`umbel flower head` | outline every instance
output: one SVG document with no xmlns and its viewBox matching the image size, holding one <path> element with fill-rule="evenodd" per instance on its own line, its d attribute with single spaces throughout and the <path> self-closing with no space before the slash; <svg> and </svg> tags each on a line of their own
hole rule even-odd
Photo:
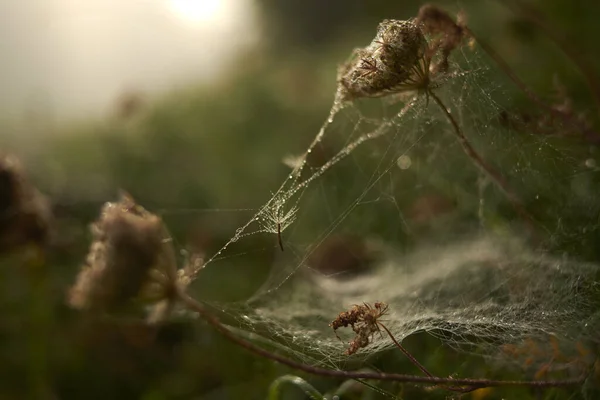
<svg viewBox="0 0 600 400">
<path fill-rule="evenodd" d="M 150 271 L 160 263 L 164 249 L 165 231 L 161 219 L 135 203 L 131 197 L 124 195 L 119 202 L 107 203 L 103 206 L 99 219 L 91 227 L 93 239 L 85 264 L 79 274 L 75 284 L 70 291 L 68 301 L 73 308 L 100 311 L 112 311 L 136 298 L 149 279 Z"/>
<path fill-rule="evenodd" d="M 427 43 L 419 26 L 413 21 L 385 20 L 379 24 L 375 38 L 367 47 L 354 50 L 351 60 L 340 68 L 338 72 L 338 100 L 343 101 L 351 101 L 357 98 L 366 97 L 378 97 L 399 91 L 415 73 L 415 69 L 421 68 L 420 63 L 427 49 Z"/>
<path fill-rule="evenodd" d="M 451 53 L 462 44 L 464 40 L 470 38 L 470 34 L 467 27 L 464 14 L 460 13 L 457 18 L 456 22 L 451 18 L 449 14 L 435 5 L 425 4 L 420 9 L 416 21 L 423 30 L 430 38 L 429 48 L 428 52 L 430 58 L 435 53 L 439 53 L 439 58 L 438 63 L 432 67 L 436 72 L 446 72 L 449 67 L 449 63 L 448 59 Z"/>
<path fill-rule="evenodd" d="M 355 353 L 359 350 L 369 345 L 374 334 L 380 332 L 380 325 L 379 318 L 387 313 L 388 309 L 388 305 L 382 302 L 377 302 L 372 306 L 366 303 L 359 305 L 355 305 L 348 311 L 341 312 L 330 324 L 334 331 L 340 328 L 350 326 L 355 334 L 354 339 L 350 341 L 346 354 L 351 355 Z"/>
<path fill-rule="evenodd" d="M 433 83 L 449 71 L 449 55 L 470 36 L 470 32 L 466 26 L 464 18 L 461 14 L 456 22 L 444 11 L 432 5 L 424 5 L 420 10 L 417 18 L 409 21 L 385 20 L 379 24 L 376 36 L 367 47 L 355 49 L 350 61 L 340 67 L 338 71 L 338 86 L 336 102 L 346 102 L 365 97 L 378 97 L 407 92 L 416 92 L 428 95 L 430 90 L 438 85 Z"/>
</svg>

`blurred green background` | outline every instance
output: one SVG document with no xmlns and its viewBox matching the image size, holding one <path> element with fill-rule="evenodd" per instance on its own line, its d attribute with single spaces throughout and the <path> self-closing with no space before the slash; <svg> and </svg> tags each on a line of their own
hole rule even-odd
<svg viewBox="0 0 600 400">
<path fill-rule="evenodd" d="M 269 384 L 280 375 L 293 372 L 234 347 L 201 323 L 180 319 L 154 330 L 134 320 L 114 321 L 88 319 L 64 305 L 65 293 L 74 280 L 89 244 L 88 224 L 95 219 L 103 202 L 116 199 L 120 189 L 128 191 L 142 206 L 162 216 L 175 236 L 177 248 L 215 253 L 275 190 L 290 171 L 281 160 L 288 154 L 300 154 L 308 145 L 327 116 L 335 93 L 337 66 L 346 60 L 353 48 L 370 42 L 378 22 L 386 18 L 405 19 L 415 16 L 422 2 L 371 0 L 256 0 L 253 4 L 260 39 L 232 56 L 224 73 L 205 83 L 190 82 L 170 92 L 148 95 L 142 90 L 125 91 L 111 102 L 107 111 L 95 116 L 78 115 L 58 122 L 35 107 L 22 117 L 4 119 L 0 141 L 4 152 L 15 154 L 23 161 L 34 184 L 51 199 L 56 220 L 56 241 L 43 266 L 29 267 L 20 254 L 7 256 L 0 271 L 2 286 L 0 293 L 0 399 L 266 399 Z M 499 0 L 438 2 L 453 15 L 463 10 L 471 28 L 503 55 L 519 76 L 545 99 L 553 98 L 553 77 L 559 76 L 574 104 L 594 124 L 598 117 L 587 83 L 560 50 L 520 12 L 513 12 Z M 265 278 L 276 251 L 272 237 L 255 236 L 240 251 L 261 250 L 220 268 L 204 270 L 193 291 L 203 300 L 218 301 L 242 300 L 250 296 Z M 532 3 L 542 12 L 554 31 L 597 72 L 600 72 L 597 41 L 600 4 L 592 1 L 540 0 Z M 479 358 L 444 350 L 440 341 L 423 336 L 405 342 L 423 363 L 450 374 L 442 366 L 454 365 L 462 376 L 486 376 L 486 364 Z M 468 398 L 569 398 L 571 393 L 556 390 L 539 395 L 534 391 L 496 389 L 464 396 Z M 383 389 L 407 399 L 443 398 L 448 394 L 386 384 Z M 377 366 L 392 371 L 413 371 L 406 361 L 384 356 Z M 531 111 L 537 108 L 517 91 L 503 107 Z M 360 385 L 344 398 L 380 398 L 382 394 Z M 323 392 L 337 387 L 341 382 L 309 377 L 310 381 Z M 305 397 L 296 389 L 283 391 L 283 398 L 300 399 Z M 590 250 L 585 258 L 596 261 L 597 250 Z"/>
</svg>

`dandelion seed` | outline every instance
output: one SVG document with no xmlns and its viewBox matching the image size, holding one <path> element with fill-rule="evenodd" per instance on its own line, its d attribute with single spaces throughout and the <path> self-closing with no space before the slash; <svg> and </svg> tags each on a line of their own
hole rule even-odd
<svg viewBox="0 0 600 400">
<path fill-rule="evenodd" d="M 275 203 L 272 208 L 269 208 L 264 211 L 262 217 L 258 220 L 262 223 L 262 228 L 264 232 L 276 234 L 279 247 L 283 252 L 283 242 L 281 233 L 293 223 L 296 219 L 297 207 L 295 206 L 290 209 L 286 212 L 284 212 L 284 208 L 285 202 L 281 201 Z"/>
</svg>

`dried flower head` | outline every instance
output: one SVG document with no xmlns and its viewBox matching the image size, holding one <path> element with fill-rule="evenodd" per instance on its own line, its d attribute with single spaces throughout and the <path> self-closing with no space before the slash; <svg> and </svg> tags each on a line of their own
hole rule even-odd
<svg viewBox="0 0 600 400">
<path fill-rule="evenodd" d="M 136 297 L 148 279 L 150 270 L 159 262 L 163 248 L 164 231 L 161 219 L 138 205 L 128 196 L 124 195 L 119 202 L 105 204 L 98 220 L 92 225 L 91 229 L 94 239 L 90 247 L 86 262 L 69 294 L 69 303 L 73 308 L 103 311 L 113 310 Z"/>
<path fill-rule="evenodd" d="M 376 36 L 369 46 L 355 50 L 352 59 L 346 64 L 341 67 L 338 73 L 338 96 L 341 102 L 363 97 L 379 97 L 397 91 L 408 79 L 419 66 L 419 61 L 424 55 L 426 48 L 425 38 L 419 26 L 413 21 L 385 20 L 379 24 Z"/>
<path fill-rule="evenodd" d="M 39 245 L 44 244 L 49 236 L 51 216 L 49 202 L 28 180 L 19 161 L 14 156 L 0 156 L 0 253 L 7 252 L 24 245 L 33 243 Z"/>
<path fill-rule="evenodd" d="M 366 347 L 370 342 L 371 338 L 375 333 L 380 332 L 380 322 L 377 320 L 382 316 L 387 313 L 388 305 L 381 302 L 376 302 L 371 306 L 365 302 L 363 305 L 354 305 L 349 311 L 341 312 L 336 319 L 331 322 L 330 325 L 334 331 L 342 327 L 346 327 L 350 326 L 356 335 L 350 342 L 346 354 L 351 355 L 355 353 L 361 348 Z"/>
<path fill-rule="evenodd" d="M 461 14 L 456 22 L 451 18 L 447 12 L 434 5 L 426 4 L 420 8 L 416 21 L 422 28 L 425 33 L 435 38 L 430 41 L 430 47 L 429 52 L 431 58 L 435 53 L 439 52 L 440 56 L 438 62 L 433 66 L 436 71 L 445 72 L 448 68 L 448 58 L 452 51 L 461 45 L 462 41 L 470 35 L 465 23 L 464 19 Z"/>
</svg>

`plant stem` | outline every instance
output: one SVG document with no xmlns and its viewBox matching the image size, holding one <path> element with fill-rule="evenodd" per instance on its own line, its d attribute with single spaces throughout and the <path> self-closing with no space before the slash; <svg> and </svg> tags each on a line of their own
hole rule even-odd
<svg viewBox="0 0 600 400">
<path fill-rule="evenodd" d="M 440 98 L 430 89 L 427 94 L 433 99 L 449 120 L 453 128 L 455 135 L 467 156 L 501 189 L 517 213 L 526 221 L 531 232 L 535 234 L 534 222 L 529 214 L 525 209 L 518 195 L 512 189 L 504 177 L 483 159 L 481 155 L 474 149 L 462 131 L 456 120 Z"/>
<path fill-rule="evenodd" d="M 430 377 L 434 376 L 413 356 L 399 343 L 385 325 L 379 322 L 376 323 L 385 330 L 388 335 L 394 344 L 404 353 L 406 357 L 426 375 Z"/>
<path fill-rule="evenodd" d="M 434 377 L 429 371 L 412 356 L 395 338 L 385 325 L 379 322 L 378 321 L 378 325 L 384 329 L 394 344 L 408 357 L 410 361 L 420 369 L 425 374 L 430 377 Z M 468 387 L 450 386 L 444 386 L 444 388 L 452 391 L 466 393 L 476 389 L 477 388 L 466 386 Z"/>
<path fill-rule="evenodd" d="M 539 96 L 520 79 L 513 71 L 506 61 L 487 43 L 475 35 L 473 31 L 465 27 L 466 31 L 492 59 L 520 90 L 533 102 L 554 116 L 559 118 L 576 128 L 581 130 L 597 139 L 600 137 L 600 134 L 587 127 L 583 126 L 580 122 L 573 119 L 572 116 L 560 111 L 541 100 Z"/>
<path fill-rule="evenodd" d="M 239 346 L 262 357 L 266 358 L 287 366 L 310 374 L 335 378 L 354 379 L 371 379 L 385 381 L 408 382 L 418 384 L 447 384 L 467 386 L 473 389 L 486 387 L 507 386 L 517 386 L 543 388 L 554 387 L 567 387 L 583 384 L 585 376 L 574 379 L 558 380 L 544 380 L 528 381 L 479 379 L 463 378 L 459 379 L 388 373 L 334 370 L 322 368 L 301 363 L 271 352 L 235 335 L 228 329 L 200 303 L 179 289 L 178 298 L 191 310 L 198 313 L 203 319 L 227 339 Z"/>
<path fill-rule="evenodd" d="M 580 55 L 575 44 L 563 39 L 564 35 L 557 31 L 556 27 L 548 25 L 538 11 L 531 5 L 517 0 L 513 1 L 505 1 L 499 0 L 500 3 L 512 9 L 516 13 L 523 16 L 537 26 L 571 61 L 577 68 L 587 82 L 590 91 L 595 101 L 600 115 L 600 84 L 596 75 L 593 70 L 592 66 Z"/>
</svg>

